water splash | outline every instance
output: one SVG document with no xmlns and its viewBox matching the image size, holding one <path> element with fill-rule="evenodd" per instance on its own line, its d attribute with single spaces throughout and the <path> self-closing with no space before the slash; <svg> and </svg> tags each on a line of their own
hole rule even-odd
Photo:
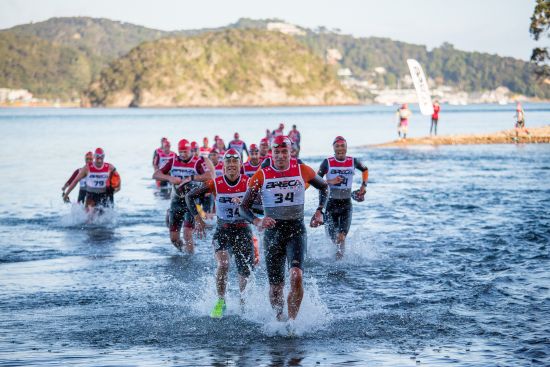
<svg viewBox="0 0 550 367">
<path fill-rule="evenodd" d="M 247 321 L 260 325 L 263 333 L 267 336 L 289 336 L 288 323 L 277 321 L 269 301 L 269 286 L 266 280 L 258 277 L 253 273 L 249 279 L 247 287 L 243 293 L 244 307 L 240 306 L 240 294 L 238 287 L 237 274 L 230 273 L 230 277 L 226 294 L 226 301 L 227 307 L 226 316 L 237 316 Z M 314 333 L 321 329 L 327 328 L 332 320 L 332 315 L 320 296 L 316 280 L 312 278 L 304 277 L 304 296 L 299 314 L 293 324 L 294 336 L 302 336 Z M 192 305 L 193 311 L 199 316 L 208 316 L 217 299 L 216 288 L 214 275 L 202 277 L 199 281 L 199 295 Z M 286 314 L 286 297 L 289 291 L 289 285 L 287 284 L 284 291 L 285 297 L 285 316 Z"/>
<path fill-rule="evenodd" d="M 86 226 L 93 226 L 114 227 L 117 225 L 118 215 L 115 209 L 109 207 L 91 211 L 86 210 L 82 204 L 72 203 L 68 212 L 65 212 L 61 217 L 61 226 L 66 227 L 72 227 L 85 225 Z"/>
</svg>

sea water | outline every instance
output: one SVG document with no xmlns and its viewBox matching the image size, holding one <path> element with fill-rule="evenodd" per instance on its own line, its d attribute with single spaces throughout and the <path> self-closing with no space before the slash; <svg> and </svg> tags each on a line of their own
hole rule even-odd
<svg viewBox="0 0 550 367">
<path fill-rule="evenodd" d="M 382 149 L 362 146 L 395 140 L 397 124 L 394 107 L 365 106 L 353 107 L 209 109 L 1 109 L 0 114 L 0 365 L 130 366 L 135 365 L 341 366 L 490 365 L 548 365 L 550 360 L 550 145 L 447 146 Z M 344 261 L 335 262 L 335 250 L 322 228 L 308 230 L 308 248 L 304 276 L 305 296 L 292 337 L 275 319 L 268 300 L 268 288 L 263 260 L 249 281 L 244 312 L 240 310 L 237 274 L 231 266 L 226 318 L 212 321 L 208 314 L 216 299 L 211 233 L 198 242 L 195 256 L 181 254 L 170 244 L 164 216 L 170 202 L 159 196 L 152 179 L 151 159 L 161 137 L 168 136 L 174 148 L 181 137 L 200 142 L 204 136 L 220 135 L 227 143 L 236 131 L 248 143 L 258 143 L 266 128 L 275 129 L 280 122 L 297 125 L 302 134 L 302 159 L 317 170 L 323 158 L 331 154 L 331 141 L 337 134 L 348 138 L 351 154 L 369 166 L 369 183 L 365 202 L 355 204 Z M 83 162 L 83 154 L 100 146 L 106 150 L 106 161 L 115 165 L 122 178 L 122 189 L 115 197 L 116 207 L 91 223 L 80 206 L 61 202 L 61 186 Z M 485 133 L 513 127 L 514 106 L 442 106 L 439 134 Z M 528 127 L 550 124 L 550 104 L 525 105 Z M 410 122 L 410 137 L 427 135 L 430 121 L 416 112 Z M 317 207 L 317 191 L 309 188 L 306 197 L 306 221 Z"/>
</svg>

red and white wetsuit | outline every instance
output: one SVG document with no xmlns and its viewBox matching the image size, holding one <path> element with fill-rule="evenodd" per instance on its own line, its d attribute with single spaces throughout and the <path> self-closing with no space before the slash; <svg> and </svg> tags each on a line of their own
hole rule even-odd
<svg viewBox="0 0 550 367">
<path fill-rule="evenodd" d="M 159 168 L 164 166 L 168 160 L 174 159 L 177 156 L 175 152 L 171 151 L 168 152 L 170 153 L 166 153 L 161 149 L 160 148 L 157 152 L 156 158 L 157 162 L 156 160 L 157 165 Z"/>
<path fill-rule="evenodd" d="M 291 159 L 289 168 L 283 171 L 279 171 L 271 165 L 260 170 L 254 177 L 260 178 L 256 175 L 262 173 L 261 194 L 265 215 L 275 219 L 284 220 L 291 220 L 298 219 L 303 220 L 304 216 L 304 202 L 306 185 L 301 166 L 296 159 Z M 309 168 L 308 174 L 315 176 L 315 172 Z"/>
<path fill-rule="evenodd" d="M 204 158 L 207 158 L 211 150 L 211 148 L 202 146 L 202 147 L 199 148 L 199 155 Z"/>
<path fill-rule="evenodd" d="M 88 163 L 88 174 L 85 179 L 86 181 L 86 191 L 94 193 L 105 193 L 107 190 L 110 173 L 111 164 L 104 162 L 101 168 L 97 168 L 93 163 Z"/>
<path fill-rule="evenodd" d="M 261 167 L 261 164 L 262 160 L 260 160 L 257 166 L 252 165 L 250 161 L 244 163 L 243 166 L 243 173 L 247 175 L 249 177 L 253 176 L 256 171 Z"/>
<path fill-rule="evenodd" d="M 221 221 L 234 223 L 237 222 L 244 222 L 245 220 L 240 217 L 238 207 L 239 209 L 240 202 L 244 196 L 246 191 L 249 177 L 245 175 L 241 174 L 238 183 L 232 186 L 227 183 L 225 176 L 217 177 L 214 181 L 216 197 L 215 201 L 216 211 L 216 215 Z M 233 202 L 234 197 L 240 199 L 239 202 Z"/>
<path fill-rule="evenodd" d="M 178 177 L 182 179 L 191 176 L 195 176 L 203 174 L 205 172 L 204 167 L 204 160 L 202 157 L 198 157 L 194 156 L 187 161 L 183 161 L 178 155 L 174 159 L 167 161 L 165 165 L 160 168 L 162 173 L 167 174 L 173 177 Z M 193 181 L 189 184 L 184 186 L 185 190 L 181 191 L 182 192 L 175 191 L 178 196 L 182 197 L 192 186 Z"/>
<path fill-rule="evenodd" d="M 329 184 L 330 190 L 330 197 L 336 199 L 349 199 L 351 196 L 352 184 L 355 171 L 355 166 L 354 159 L 348 156 L 342 161 L 338 160 L 334 157 L 327 158 L 328 164 L 328 169 L 326 176 L 327 181 L 332 180 L 338 177 L 342 177 L 342 182 L 335 184 Z"/>
<path fill-rule="evenodd" d="M 215 167 L 215 173 L 216 177 L 222 176 L 224 175 L 223 168 L 223 161 L 220 160 L 216 166 Z"/>
<path fill-rule="evenodd" d="M 238 151 L 241 156 L 242 156 L 243 151 L 246 151 L 248 155 L 248 152 L 247 147 L 245 143 L 245 142 L 239 139 L 235 139 L 228 143 L 228 149 L 230 149 L 232 148 Z"/>
</svg>

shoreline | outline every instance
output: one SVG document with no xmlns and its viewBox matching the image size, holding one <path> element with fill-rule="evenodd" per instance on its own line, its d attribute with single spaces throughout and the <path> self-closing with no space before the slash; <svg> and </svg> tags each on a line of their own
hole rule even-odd
<svg viewBox="0 0 550 367">
<path fill-rule="evenodd" d="M 527 144 L 546 144 L 550 143 L 550 124 L 542 127 L 527 128 L 530 134 L 528 135 L 524 132 L 520 132 L 517 141 L 515 139 L 515 129 L 505 130 L 488 134 L 454 135 L 432 136 L 426 136 L 418 138 L 409 138 L 405 140 L 396 140 L 380 144 L 370 145 L 367 147 L 381 148 L 396 147 L 419 146 L 461 145 L 478 145 L 501 144 L 514 144 L 518 143 Z"/>
<path fill-rule="evenodd" d="M 351 106 L 379 106 L 390 107 L 399 106 L 398 102 L 389 106 L 387 104 L 364 101 L 360 101 L 356 103 L 342 103 L 300 104 L 287 103 L 245 104 L 241 105 L 237 104 L 199 105 L 192 104 L 188 105 L 168 106 L 153 105 L 149 106 L 138 106 L 134 107 L 126 106 L 91 106 L 83 105 L 79 102 L 62 101 L 58 102 L 44 101 L 38 102 L 0 102 L 0 108 L 68 108 L 91 109 L 172 109 L 195 108 L 260 108 L 283 107 L 328 107 Z M 533 98 L 522 102 L 537 104 L 541 104 L 550 103 L 550 99 L 547 100 L 543 99 Z M 512 103 L 502 105 L 498 103 L 472 102 L 465 106 L 486 105 L 493 105 L 498 106 L 515 105 Z M 444 103 L 444 105 L 454 107 L 458 105 Z"/>
</svg>

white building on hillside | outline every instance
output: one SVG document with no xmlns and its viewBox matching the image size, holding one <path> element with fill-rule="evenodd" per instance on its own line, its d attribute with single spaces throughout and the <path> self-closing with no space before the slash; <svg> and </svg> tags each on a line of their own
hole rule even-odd
<svg viewBox="0 0 550 367">
<path fill-rule="evenodd" d="M 278 31 L 285 34 L 292 35 L 305 35 L 305 31 L 304 31 L 295 25 L 287 23 L 281 22 L 271 22 L 267 24 L 267 30 L 272 31 Z"/>
</svg>

